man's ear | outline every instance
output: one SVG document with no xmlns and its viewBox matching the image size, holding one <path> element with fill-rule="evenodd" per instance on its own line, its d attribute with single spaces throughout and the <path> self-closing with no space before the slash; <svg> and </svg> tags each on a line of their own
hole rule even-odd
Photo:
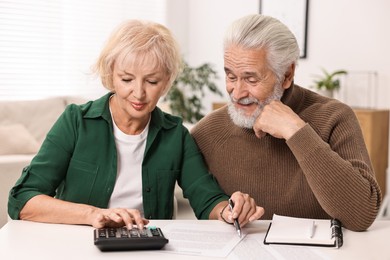
<svg viewBox="0 0 390 260">
<path fill-rule="evenodd" d="M 288 89 L 291 85 L 293 81 L 294 77 L 295 69 L 295 63 L 292 63 L 289 67 L 285 74 L 285 78 L 283 84 L 282 82 L 282 86 L 284 89 Z"/>
</svg>

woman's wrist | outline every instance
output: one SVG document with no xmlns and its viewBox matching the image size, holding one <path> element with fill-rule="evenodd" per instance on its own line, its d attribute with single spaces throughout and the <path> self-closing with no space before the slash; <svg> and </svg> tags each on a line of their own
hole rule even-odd
<svg viewBox="0 0 390 260">
<path fill-rule="evenodd" d="M 91 206 L 92 207 L 87 207 L 85 211 L 85 217 L 87 224 L 92 226 L 96 226 L 96 225 L 99 220 L 99 214 L 101 215 L 100 219 L 103 215 L 100 208 L 95 207 Z"/>
</svg>

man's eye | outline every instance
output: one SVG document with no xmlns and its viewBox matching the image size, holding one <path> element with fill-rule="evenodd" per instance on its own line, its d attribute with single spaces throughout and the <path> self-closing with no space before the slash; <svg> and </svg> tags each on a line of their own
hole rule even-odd
<svg viewBox="0 0 390 260">
<path fill-rule="evenodd" d="M 236 77 L 232 75 L 228 74 L 229 75 L 226 75 L 229 80 L 232 81 L 236 80 Z"/>
<path fill-rule="evenodd" d="M 254 84 L 258 82 L 258 79 L 254 78 L 249 78 L 246 80 L 250 83 Z"/>
</svg>

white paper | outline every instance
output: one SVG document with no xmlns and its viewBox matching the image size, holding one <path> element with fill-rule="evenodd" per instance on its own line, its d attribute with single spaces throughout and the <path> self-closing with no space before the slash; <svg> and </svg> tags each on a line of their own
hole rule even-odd
<svg viewBox="0 0 390 260">
<path fill-rule="evenodd" d="M 237 245 L 231 253 L 228 258 L 230 260 L 255 260 L 259 259 L 264 260 L 299 260 L 303 259 L 318 260 L 329 260 L 330 258 L 325 254 L 318 251 L 317 249 L 313 248 L 298 246 L 274 245 L 264 245 L 261 240 L 262 238 L 256 235 L 249 234 Z"/>
<path fill-rule="evenodd" d="M 313 244 L 325 244 L 330 245 L 334 244 L 334 239 L 332 239 L 331 232 L 330 220 L 319 219 L 315 219 L 297 218 L 291 217 L 281 216 L 274 214 L 273 217 L 271 226 L 267 236 L 267 242 L 276 242 Z M 314 231 L 312 229 L 314 223 Z"/>
<path fill-rule="evenodd" d="M 196 255 L 218 257 L 226 257 L 233 249 L 245 236 L 243 233 L 240 239 L 233 225 L 229 225 L 225 224 L 221 225 L 217 224 L 213 225 L 200 223 L 198 224 L 170 224 L 164 227 L 164 235 L 169 241 L 162 251 L 163 252 L 182 254 Z"/>
</svg>

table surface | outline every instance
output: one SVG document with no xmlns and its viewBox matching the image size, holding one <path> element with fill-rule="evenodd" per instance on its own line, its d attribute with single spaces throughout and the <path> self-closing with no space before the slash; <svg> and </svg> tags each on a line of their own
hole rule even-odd
<svg viewBox="0 0 390 260">
<path fill-rule="evenodd" d="M 37 223 L 28 221 L 12 220 L 7 223 L 4 227 L 0 229 L 0 259 L 15 260 L 24 259 L 53 259 L 57 260 L 66 259 L 108 259 L 112 260 L 119 259 L 134 259 L 134 257 L 140 257 L 140 259 L 204 259 L 214 259 L 212 258 L 165 253 L 158 251 L 137 251 L 115 252 L 100 252 L 93 243 L 93 227 L 78 225 L 51 224 Z M 316 247 L 316 250 L 327 259 L 390 259 L 390 221 L 384 220 L 377 220 L 366 232 L 354 232 L 344 229 L 344 244 L 340 249 Z M 166 225 L 171 223 L 192 224 L 198 221 L 212 225 L 226 225 L 226 229 L 231 229 L 231 226 L 215 220 L 151 220 L 150 225 L 158 226 L 163 230 Z M 262 241 L 270 221 L 259 220 L 247 226 L 253 229 L 257 240 Z M 247 243 L 245 239 L 239 243 Z M 232 259 L 229 254 L 228 259 Z"/>
</svg>

